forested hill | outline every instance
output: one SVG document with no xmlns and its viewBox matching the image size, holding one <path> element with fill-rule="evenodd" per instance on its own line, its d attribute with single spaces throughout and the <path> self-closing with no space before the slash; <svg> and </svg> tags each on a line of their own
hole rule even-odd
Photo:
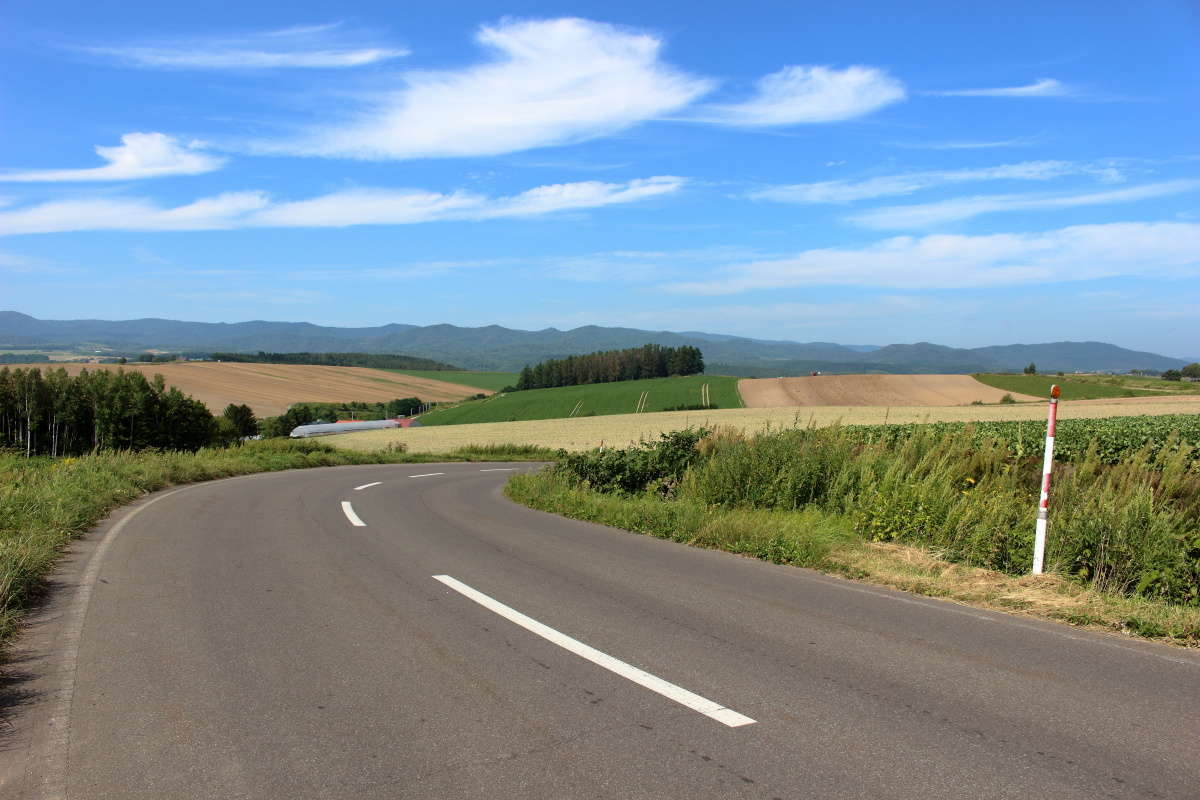
<svg viewBox="0 0 1200 800">
<path fill-rule="evenodd" d="M 773 375 L 803 373 L 813 369 L 831 372 L 890 372 L 894 373 L 1019 371 L 1032 361 L 1043 371 L 1179 369 L 1191 361 L 1094 342 L 1068 342 L 961 349 L 926 343 L 873 347 L 761 340 L 699 332 L 682 333 L 590 326 L 567 330 L 522 331 L 496 326 L 468 328 L 445 324 L 426 326 L 391 324 L 378 327 L 340 328 L 288 322 L 197 323 L 157 319 L 118 321 L 84 320 L 62 321 L 41 320 L 13 311 L 0 311 L 0 350 L 5 345 L 37 345 L 67 348 L 93 344 L 132 354 L 148 350 L 222 352 L 404 353 L 479 370 L 517 371 L 527 364 L 604 350 L 623 350 L 651 343 L 669 347 L 698 346 L 711 373 Z"/>
<path fill-rule="evenodd" d="M 254 354 L 223 352 L 214 352 L 208 355 L 214 360 L 239 363 L 257 363 L 368 367 L 378 369 L 425 370 L 450 371 L 459 370 L 459 367 L 434 360 L 399 354 L 343 353 L 319 353 L 303 352 L 271 353 L 261 352 Z"/>
</svg>

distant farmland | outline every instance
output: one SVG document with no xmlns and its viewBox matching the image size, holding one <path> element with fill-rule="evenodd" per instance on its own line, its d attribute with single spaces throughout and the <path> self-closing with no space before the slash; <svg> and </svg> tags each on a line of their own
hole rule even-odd
<svg viewBox="0 0 1200 800">
<path fill-rule="evenodd" d="M 359 450 L 375 450 L 403 442 L 414 453 L 444 453 L 466 445 L 527 444 L 571 450 L 585 450 L 601 445 L 622 447 L 641 438 L 656 439 L 660 433 L 692 427 L 730 427 L 753 433 L 769 426 L 773 428 L 809 425 L 912 423 L 943 421 L 997 421 L 1028 420 L 1030 437 L 1045 436 L 1046 403 L 1001 405 L 934 407 L 865 407 L 754 408 L 662 413 L 498 423 L 426 427 L 353 433 L 327 437 L 328 444 Z M 1059 419 L 1078 419 L 1146 415 L 1200 413 L 1200 395 L 1181 395 L 1177 396 L 1064 402 L 1060 410 Z"/>
<path fill-rule="evenodd" d="M 741 404 L 737 389 L 738 378 L 699 375 L 684 377 L 661 378 L 521 391 L 497 395 L 481 400 L 463 403 L 453 408 L 440 409 L 421 416 L 421 423 L 426 426 L 564 418 L 635 413 L 639 408 L 644 412 L 662 411 L 669 408 L 703 405 L 702 392 L 707 391 L 710 406 L 721 408 L 740 408 Z"/>
<path fill-rule="evenodd" d="M 1152 397 L 1161 396 L 1171 389 L 1156 391 L 1126 386 L 1118 377 L 1117 383 L 1101 383 L 1094 380 L 1075 380 L 1070 376 L 1058 377 L 1042 375 L 988 374 L 976 374 L 975 379 L 997 389 L 1048 398 L 1052 384 L 1060 386 L 1062 400 L 1079 400 L 1130 397 Z M 1158 381 L 1161 385 L 1167 382 Z"/>
<path fill-rule="evenodd" d="M 204 403 L 215 413 L 221 413 L 227 404 L 248 404 L 259 417 L 282 414 L 292 404 L 302 402 L 384 401 L 414 396 L 427 401 L 453 401 L 487 390 L 454 383 L 399 374 L 371 368 L 272 364 L 203 362 L 133 363 L 121 366 L 110 364 L 49 364 L 43 363 L 31 365 L 46 369 L 61 367 L 75 375 L 82 369 L 119 369 L 142 372 L 149 380 L 156 374 L 162 374 L 167 385 L 174 386 Z"/>
<path fill-rule="evenodd" d="M 428 370 L 390 370 L 386 371 L 420 378 L 447 382 L 461 385 L 473 389 L 497 392 L 506 387 L 517 384 L 518 373 L 500 372 L 452 371 Z"/>
</svg>

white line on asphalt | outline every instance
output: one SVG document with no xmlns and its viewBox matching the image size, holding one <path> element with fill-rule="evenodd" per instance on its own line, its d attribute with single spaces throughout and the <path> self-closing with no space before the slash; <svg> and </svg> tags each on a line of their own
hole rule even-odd
<svg viewBox="0 0 1200 800">
<path fill-rule="evenodd" d="M 434 472 L 436 473 L 431 473 L 411 475 L 407 477 L 414 478 L 426 477 L 444 475 L 444 472 Z"/>
<path fill-rule="evenodd" d="M 353 526 L 364 527 L 367 525 L 357 515 L 349 501 L 342 501 L 341 506 L 344 513 L 347 518 Z"/>
<path fill-rule="evenodd" d="M 379 485 L 381 484 L 380 480 L 375 482 L 369 483 L 360 486 L 354 487 L 354 491 L 360 491 L 364 489 Z"/>
<path fill-rule="evenodd" d="M 488 468 L 486 469 L 480 469 L 479 471 L 483 472 L 500 471 L 515 471 L 517 468 Z"/>
<path fill-rule="evenodd" d="M 552 628 L 547 626 L 447 575 L 436 575 L 432 577 L 470 599 L 519 626 L 599 666 L 730 727 L 738 727 L 755 723 L 752 719 L 604 653 Z"/>
</svg>

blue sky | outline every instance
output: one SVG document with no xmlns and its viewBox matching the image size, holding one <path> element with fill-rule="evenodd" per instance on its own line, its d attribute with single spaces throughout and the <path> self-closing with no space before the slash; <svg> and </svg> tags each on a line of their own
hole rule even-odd
<svg viewBox="0 0 1200 800">
<path fill-rule="evenodd" d="M 1200 357 L 1200 13 L 1195 2 L 849 2 L 642 3 L 246 3 L 49 3 L 7 2 L 0 56 L 0 306 L 47 318 L 154 316 L 208 321 L 295 320 L 350 326 L 396 322 L 567 328 L 588 324 L 731 333 L 763 338 L 883 344 L 924 340 L 957 346 L 1092 339 L 1184 357 Z"/>
</svg>

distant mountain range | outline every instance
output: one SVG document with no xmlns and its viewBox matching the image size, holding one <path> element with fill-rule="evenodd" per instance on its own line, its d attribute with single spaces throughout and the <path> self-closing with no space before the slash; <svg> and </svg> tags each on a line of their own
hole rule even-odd
<svg viewBox="0 0 1200 800">
<path fill-rule="evenodd" d="M 426 326 L 391 324 L 377 327 L 341 328 L 302 323 L 255 321 L 236 323 L 208 323 L 153 319 L 118 321 L 88 320 L 42 320 L 14 311 L 0 311 L 0 345 L 75 350 L 98 346 L 128 355 L 150 350 L 199 353 L 224 351 L 401 353 L 460 365 L 467 369 L 509 371 L 550 358 L 654 343 L 675 347 L 687 344 L 701 348 L 710 372 L 746 376 L 796 375 L 810 372 L 955 373 L 1019 371 L 1033 361 L 1040 371 L 1124 371 L 1132 369 L 1163 370 L 1183 367 L 1188 361 L 1097 342 L 1064 342 L 1024 345 L 1020 344 L 964 349 L 926 343 L 878 346 L 762 340 L 700 332 L 673 332 L 587 326 L 569 330 L 521 331 L 494 325 L 470 329 L 446 324 Z"/>
</svg>

